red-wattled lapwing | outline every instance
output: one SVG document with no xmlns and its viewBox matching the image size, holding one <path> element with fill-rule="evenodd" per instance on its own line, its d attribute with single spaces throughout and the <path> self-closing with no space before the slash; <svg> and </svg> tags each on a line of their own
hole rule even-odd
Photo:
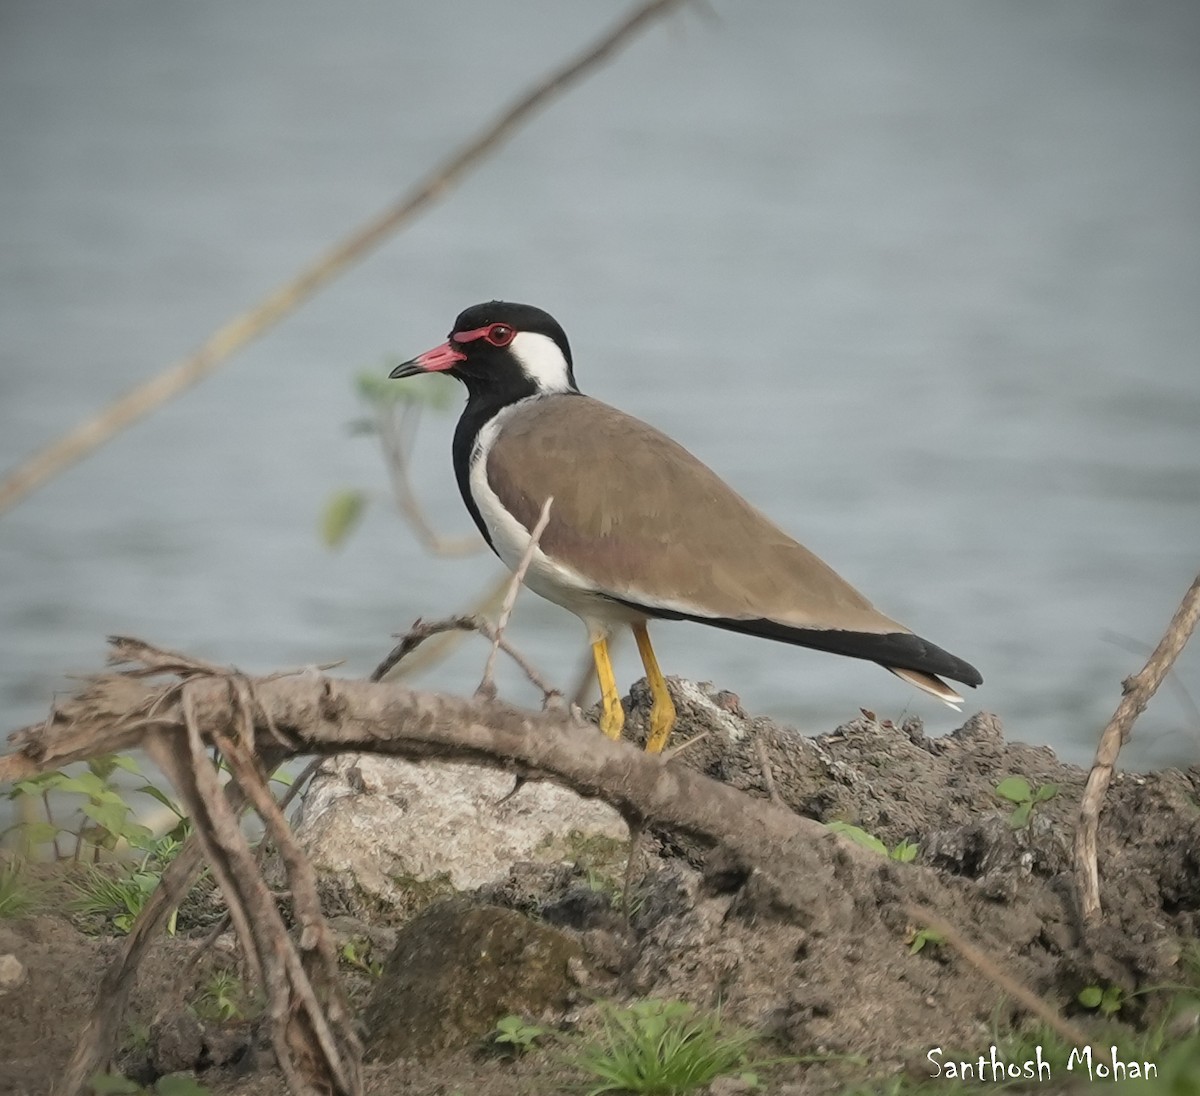
<svg viewBox="0 0 1200 1096">
<path fill-rule="evenodd" d="M 453 463 L 464 502 L 489 545 L 511 570 L 519 567 L 547 498 L 553 499 L 545 528 L 525 576 L 529 589 L 577 614 L 587 627 L 602 696 L 601 730 L 618 739 L 625 719 L 606 643 L 618 624 L 632 627 L 653 697 L 648 751 L 661 751 L 675 722 L 675 710 L 646 631 L 649 618 L 687 620 L 875 662 L 920 689 L 957 708 L 963 699 L 936 674 L 974 687 L 983 681 L 976 669 L 881 613 L 822 561 L 772 523 L 686 450 L 653 427 L 581 393 L 576 386 L 569 343 L 560 325 L 546 312 L 528 305 L 495 301 L 468 308 L 459 315 L 446 343 L 392 370 L 391 378 L 446 371 L 466 385 L 468 400 L 453 439 Z"/>
</svg>

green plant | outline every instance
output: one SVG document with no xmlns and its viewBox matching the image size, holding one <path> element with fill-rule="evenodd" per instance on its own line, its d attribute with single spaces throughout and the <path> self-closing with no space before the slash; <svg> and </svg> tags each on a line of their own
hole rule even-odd
<svg viewBox="0 0 1200 1096">
<path fill-rule="evenodd" d="M 884 842 L 860 827 L 843 821 L 835 820 L 826 824 L 826 828 L 832 832 L 847 838 L 856 844 L 885 856 L 889 855 L 888 850 Z"/>
<path fill-rule="evenodd" d="M 383 964 L 377 960 L 371 959 L 372 947 L 370 940 L 359 937 L 349 939 L 343 945 L 340 952 L 342 960 L 352 967 L 357 969 L 373 978 L 378 978 L 382 972 Z"/>
<path fill-rule="evenodd" d="M 165 868 L 178 853 L 182 843 L 170 834 L 161 838 L 150 840 L 139 863 L 131 869 L 124 865 L 88 865 L 83 876 L 71 883 L 76 896 L 68 902 L 68 908 L 85 916 L 102 918 L 122 934 L 128 933 L 134 921 L 156 888 Z M 168 922 L 168 932 L 174 934 L 177 912 L 173 911 Z"/>
<path fill-rule="evenodd" d="M 23 819 L 0 833 L 0 839 L 16 830 L 27 855 L 43 845 L 50 845 L 55 859 L 99 860 L 101 852 L 111 852 L 124 845 L 143 852 L 152 848 L 157 840 L 149 829 L 137 821 L 128 797 L 135 793 L 147 795 L 168 808 L 178 820 L 168 835 L 180 842 L 190 829 L 179 807 L 166 793 L 148 781 L 130 789 L 117 784 L 118 773 L 143 776 L 136 759 L 120 754 L 109 754 L 90 759 L 82 771 L 56 770 L 15 782 L 5 796 L 16 801 Z M 40 803 L 42 819 L 32 817 L 31 805 Z"/>
<path fill-rule="evenodd" d="M 863 847 L 899 862 L 907 863 L 915 860 L 919 850 L 918 845 L 905 839 L 890 850 L 883 841 L 860 827 L 843 821 L 836 820 L 826 824 L 827 829 L 844 837 Z"/>
<path fill-rule="evenodd" d="M 415 420 L 423 407 L 441 410 L 451 405 L 456 397 L 457 384 L 448 378 L 440 377 L 421 378 L 420 383 L 414 384 L 389 379 L 386 375 L 390 367 L 386 365 L 380 370 L 365 371 L 356 378 L 357 394 L 370 410 L 370 416 L 356 420 L 350 425 L 354 434 L 375 434 L 380 436 L 389 455 L 407 451 Z M 335 492 L 326 503 L 319 522 L 321 538 L 330 549 L 341 546 L 361 521 L 370 500 L 368 492 L 355 488 L 343 488 Z"/>
<path fill-rule="evenodd" d="M 243 982 L 231 971 L 219 969 L 212 973 L 201 988 L 199 996 L 192 1006 L 196 1014 L 203 1019 L 225 1022 L 244 1019 L 252 1009 L 251 999 Z"/>
<path fill-rule="evenodd" d="M 1124 1002 L 1124 993 L 1120 987 L 1113 985 L 1102 987 L 1098 985 L 1090 985 L 1081 990 L 1077 995 L 1077 1001 L 1085 1008 L 1098 1011 L 1102 1015 L 1108 1017 L 1116 1015 L 1120 1010 Z"/>
<path fill-rule="evenodd" d="M 927 947 L 936 947 L 945 943 L 945 936 L 933 928 L 914 929 L 908 940 L 909 946 L 909 953 L 913 955 L 917 954 Z"/>
<path fill-rule="evenodd" d="M 123 934 L 128 933 L 134 921 L 157 886 L 159 875 L 153 872 L 137 870 L 126 876 L 115 875 L 103 866 L 89 865 L 82 877 L 70 883 L 75 895 L 67 904 L 69 909 L 84 916 L 101 918 Z"/>
<path fill-rule="evenodd" d="M 721 1076 L 738 1073 L 748 1084 L 757 1084 L 748 1052 L 760 1036 L 747 1030 L 728 1028 L 718 1012 L 706 1012 L 680 1001 L 642 1000 L 625 1007 L 607 1006 L 602 1009 L 602 1031 L 587 1041 L 569 1060 L 571 1065 L 589 1076 L 587 1096 L 618 1092 L 662 1096 L 675 1096 L 693 1091 Z"/>
<path fill-rule="evenodd" d="M 522 1017 L 515 1015 L 508 1015 L 498 1021 L 492 1034 L 492 1042 L 497 1045 L 511 1047 L 514 1053 L 519 1055 L 528 1051 L 538 1039 L 550 1034 L 550 1029 L 540 1026 L 527 1023 Z"/>
<path fill-rule="evenodd" d="M 16 918 L 36 908 L 41 898 L 42 888 L 27 877 L 27 870 L 24 861 L 15 858 L 5 863 L 0 863 L 0 918 Z"/>
<path fill-rule="evenodd" d="M 90 759 L 82 772 L 53 771 L 15 782 L 6 797 L 16 800 L 29 796 L 42 800 L 45 822 L 24 821 L 9 829 L 19 829 L 28 849 L 47 843 L 52 844 L 56 859 L 64 856 L 60 837 L 66 833 L 74 836 L 73 858 L 77 860 L 90 848 L 98 860 L 100 850 L 111 851 L 124 839 L 132 843 L 152 838 L 151 832 L 133 819 L 123 791 L 117 787 L 113 778 L 118 771 L 141 774 L 136 761 L 123 755 L 109 754 Z M 51 797 L 57 799 L 63 795 L 81 798 L 76 812 L 79 817 L 73 828 L 57 820 Z"/>
<path fill-rule="evenodd" d="M 1034 809 L 1038 804 L 1052 799 L 1058 792 L 1058 786 L 1053 783 L 1040 784 L 1035 791 L 1023 776 L 1010 776 L 1001 781 L 995 788 L 995 794 L 1016 805 L 1008 819 L 1009 826 L 1014 829 L 1021 829 L 1029 824 Z"/>
</svg>

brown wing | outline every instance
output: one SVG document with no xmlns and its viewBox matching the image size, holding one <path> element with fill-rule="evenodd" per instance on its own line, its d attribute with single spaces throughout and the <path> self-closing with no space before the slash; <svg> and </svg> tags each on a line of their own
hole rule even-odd
<svg viewBox="0 0 1200 1096">
<path fill-rule="evenodd" d="M 507 510 L 528 529 L 535 525 L 547 496 L 555 499 L 541 545 L 548 555 L 583 574 L 608 596 L 665 612 L 735 621 L 772 620 L 788 627 L 891 634 L 908 630 L 875 610 L 868 601 L 822 561 L 771 522 L 680 445 L 652 427 L 601 402 L 575 394 L 556 394 L 529 403 L 512 411 L 487 456 L 487 480 Z"/>
</svg>

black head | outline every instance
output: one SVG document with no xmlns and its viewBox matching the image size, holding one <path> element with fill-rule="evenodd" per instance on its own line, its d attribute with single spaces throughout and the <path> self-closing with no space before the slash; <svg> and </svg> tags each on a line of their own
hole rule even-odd
<svg viewBox="0 0 1200 1096">
<path fill-rule="evenodd" d="M 445 372 L 464 382 L 471 396 L 484 395 L 513 399 L 545 392 L 577 391 L 568 340 L 561 326 L 548 313 L 530 305 L 494 301 L 469 307 L 459 315 L 446 343 L 396 367 L 390 374 L 393 379 L 431 372 Z"/>
</svg>

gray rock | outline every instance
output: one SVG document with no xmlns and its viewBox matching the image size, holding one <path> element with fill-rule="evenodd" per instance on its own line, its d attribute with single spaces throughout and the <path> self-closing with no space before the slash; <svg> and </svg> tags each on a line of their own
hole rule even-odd
<svg viewBox="0 0 1200 1096">
<path fill-rule="evenodd" d="M 23 985 L 27 978 L 26 968 L 16 955 L 9 953 L 0 956 L 0 995 L 5 994 Z"/>
<path fill-rule="evenodd" d="M 598 800 L 589 800 L 547 782 L 527 782 L 510 798 L 513 776 L 460 763 L 415 763 L 360 755 L 340 755 L 324 763 L 305 796 L 297 833 L 306 851 L 322 869 L 350 873 L 365 892 L 391 904 L 406 904 L 406 891 L 415 883 L 443 880 L 447 889 L 469 890 L 501 878 L 516 861 L 572 859 L 572 843 L 584 835 L 627 841 L 628 829 L 616 811 Z"/>
</svg>

